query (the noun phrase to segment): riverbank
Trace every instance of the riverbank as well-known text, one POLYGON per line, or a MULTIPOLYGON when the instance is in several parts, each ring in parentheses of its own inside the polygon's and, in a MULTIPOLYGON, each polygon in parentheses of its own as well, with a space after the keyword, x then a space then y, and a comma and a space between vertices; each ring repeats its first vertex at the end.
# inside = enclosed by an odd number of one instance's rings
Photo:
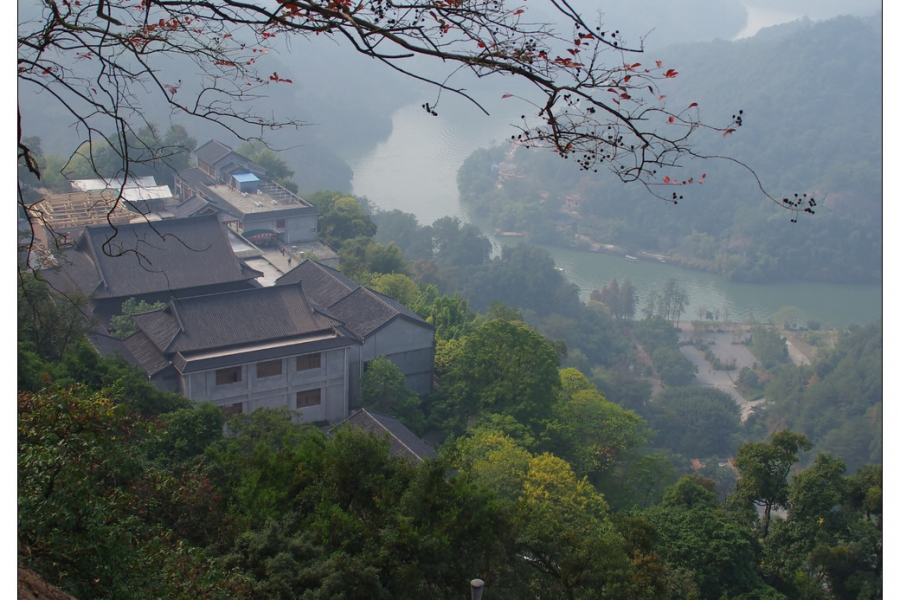
MULTIPOLYGON (((553 244, 545 242, 537 244, 550 252, 557 266, 564 269, 567 279, 580 288, 582 301, 587 301, 592 290, 600 289, 614 278, 632 281, 640 298, 640 309, 651 293, 661 294, 668 278, 676 278, 690 296, 689 315, 698 307, 718 309, 735 321, 768 321, 781 307, 798 306, 808 319, 818 320, 824 327, 846 327, 849 323, 866 324, 878 319, 882 313, 882 288, 881 284, 855 285, 786 281, 779 284, 742 283, 687 265, 682 266, 666 256, 640 256, 636 247, 633 253, 624 248, 600 246, 596 252, 587 243, 577 250, 570 234, 567 241, 560 239, 553 244), (633 261, 623 258, 630 253, 638 259, 633 261)), ((497 225, 477 216, 460 202, 456 173, 466 158, 476 149, 491 146, 491 140, 504 139, 506 123, 481 119, 464 110, 454 113, 458 118, 435 119, 425 115, 418 104, 412 104, 392 115, 394 126, 388 139, 373 151, 354 158, 351 163, 354 172, 353 193, 367 198, 385 212, 395 209, 415 215, 420 224, 429 224, 447 215, 478 225, 499 251, 500 246, 522 243, 523 237, 498 237, 493 234, 497 225)), ((449 103, 441 115, 450 117, 455 105, 449 103)))

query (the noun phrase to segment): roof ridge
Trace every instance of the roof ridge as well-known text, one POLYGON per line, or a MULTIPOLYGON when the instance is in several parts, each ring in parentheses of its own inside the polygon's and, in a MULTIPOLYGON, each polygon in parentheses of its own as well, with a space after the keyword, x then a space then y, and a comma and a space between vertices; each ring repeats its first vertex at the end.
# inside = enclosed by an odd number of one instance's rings
POLYGON ((97 272, 99 275, 99 280, 95 289, 96 290, 101 284, 108 291, 109 287, 106 280, 106 276, 103 270, 101 261, 97 260, 96 253, 96 249, 93 242, 93 238, 91 234, 92 228, 91 226, 87 226, 82 232, 82 234, 85 238, 91 254, 91 259, 97 272))
MULTIPOLYGON (((167 352, 174 343, 179 334, 185 332, 185 327, 176 305, 177 298, 173 297, 170 300, 169 304, 172 308, 173 316, 178 324, 179 330, 172 337, 166 345, 165 349, 167 352)), ((168 307, 164 307, 163 310, 168 307)))
MULTIPOLYGON (((382 294, 365 286, 360 286, 373 296, 380 302, 391 310, 398 314, 402 314, 396 308, 384 300, 382 296, 390 298, 386 294, 382 294)), ((399 300, 393 299, 394 300, 402 305, 399 300)))
MULTIPOLYGON (((315 321, 319 322, 319 315, 325 316, 329 320, 328 324, 333 331, 335 327, 334 321, 337 321, 343 325, 343 321, 322 313, 316 310, 314 305, 306 293, 301 280, 293 284, 285 286, 280 286, 280 290, 281 290, 280 295, 287 291, 295 289, 300 296, 301 300, 310 314, 314 317, 315 321)), ((269 286, 273 289, 278 288, 279 286, 269 286)))
POLYGON ((335 269, 326 266, 313 259, 306 259, 318 268, 322 272, 330 277, 342 286, 352 292, 359 288, 364 286, 357 284, 357 288, 352 288, 348 285, 339 277, 330 271, 338 273, 344 277, 350 279, 335 269))

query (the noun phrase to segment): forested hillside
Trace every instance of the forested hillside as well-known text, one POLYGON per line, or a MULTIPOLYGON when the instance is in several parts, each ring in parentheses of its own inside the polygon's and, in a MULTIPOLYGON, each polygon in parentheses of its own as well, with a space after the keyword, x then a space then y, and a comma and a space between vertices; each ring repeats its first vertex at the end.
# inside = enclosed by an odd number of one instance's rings
POLYGON ((800 366, 786 365, 779 368, 775 377, 764 387, 767 400, 763 418, 768 430, 790 429, 803 434, 815 443, 815 450, 840 456, 851 469, 863 464, 882 461, 883 403, 883 325, 880 321, 863 327, 855 327, 839 336, 833 348, 822 352, 818 360, 811 365, 800 366))
POLYGON ((655 53, 679 72, 664 104, 699 111, 706 119, 742 112, 743 126, 729 136, 711 135, 701 141, 703 154, 731 157, 753 168, 766 191, 778 200, 799 190, 816 199, 815 215, 800 213, 799 223, 791 223, 792 215, 764 198, 751 174, 731 161, 715 160, 684 162, 680 179, 697 181, 705 174, 702 184, 677 185, 678 204, 664 202, 650 193, 671 199, 673 186, 626 186, 607 173, 582 172, 574 162, 507 145, 474 152, 459 170, 460 199, 503 231, 523 231, 534 241, 587 247, 588 242, 619 245, 633 254, 641 250, 665 255, 668 261, 715 272, 739 281, 807 280, 841 282, 878 282, 881 278, 882 125, 881 120, 881 21, 846 17, 820 22, 802 21, 770 28, 750 39, 673 46, 655 53))
MULTIPOLYGON (((386 441, 348 427, 330 437, 285 409, 263 409, 226 418, 220 408, 154 389, 145 376, 116 356, 101 358, 83 337, 90 327, 72 300, 56 297, 28 272, 20 278, 18 377, 18 561, 79 599, 103 598, 383 598, 464 598, 470 578, 482 578, 492 599, 562 598, 808 599, 880 598, 882 585, 880 441, 869 429, 880 426, 880 324, 849 331, 811 367, 760 367, 772 409, 744 426, 732 397, 718 390, 690 385, 697 367, 679 351, 677 282, 650 315, 638 321, 628 282, 607 286, 586 306, 543 249, 523 243, 490 260, 483 251, 490 244, 473 226, 448 218, 425 227, 398 211, 370 216, 357 198, 325 190, 308 196, 322 212, 322 235, 340 250, 343 273, 406 304, 435 327, 436 390, 421 397, 403 387, 403 375, 389 360, 374 359, 362 379, 362 406, 394 416, 417 434, 439 442, 439 456, 417 465, 390 455, 386 441), (657 372, 667 388, 654 396, 647 375, 657 372), (853 441, 869 444, 861 454, 853 441), (403 250, 420 257, 407 262, 403 250)), ((784 339, 755 332, 754 344, 781 357, 784 339)))

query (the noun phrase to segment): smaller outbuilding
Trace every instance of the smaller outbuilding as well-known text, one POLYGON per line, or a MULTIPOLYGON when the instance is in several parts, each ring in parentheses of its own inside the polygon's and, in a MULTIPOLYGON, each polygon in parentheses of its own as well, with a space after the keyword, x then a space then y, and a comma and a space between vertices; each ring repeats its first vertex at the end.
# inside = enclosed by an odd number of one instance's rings
POLYGON ((330 427, 325 432, 331 436, 336 429, 343 427, 355 427, 374 434, 380 437, 387 436, 389 443, 389 455, 405 459, 415 465, 420 463, 427 458, 436 458, 437 454, 434 449, 429 446, 395 418, 363 409, 357 409, 348 418, 330 427))

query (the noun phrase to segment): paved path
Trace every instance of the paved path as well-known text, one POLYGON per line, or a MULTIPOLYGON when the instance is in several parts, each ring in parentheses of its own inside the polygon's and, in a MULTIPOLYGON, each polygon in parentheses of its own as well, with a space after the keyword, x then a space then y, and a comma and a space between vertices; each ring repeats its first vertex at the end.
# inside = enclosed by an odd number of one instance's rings
MULTIPOLYGON (((741 410, 742 420, 746 420, 754 407, 764 402, 764 400, 750 401, 745 400, 736 389, 734 382, 741 368, 753 366, 755 359, 745 344, 736 343, 743 338, 744 333, 727 331, 723 333, 714 332, 704 333, 699 337, 705 340, 714 342, 710 349, 722 363, 727 364, 733 360, 736 365, 736 369, 728 371, 722 370, 715 370, 706 360, 702 352, 693 346, 682 346, 681 350, 698 368, 695 385, 715 387, 731 395, 741 410)), ((694 336, 693 327, 689 324, 681 324, 681 341, 690 341, 694 336)))
POLYGON ((795 365, 799 365, 810 364, 809 358, 794 344, 788 339, 786 343, 787 347, 789 356, 791 360, 795 365))
POLYGON ((256 257, 244 259, 249 266, 260 271, 264 274, 260 282, 264 286, 274 286, 277 279, 298 265, 301 260, 296 257, 292 256, 288 253, 282 254, 279 248, 261 248, 262 254, 256 257), (291 261, 289 266, 288 262, 289 257, 291 261))

